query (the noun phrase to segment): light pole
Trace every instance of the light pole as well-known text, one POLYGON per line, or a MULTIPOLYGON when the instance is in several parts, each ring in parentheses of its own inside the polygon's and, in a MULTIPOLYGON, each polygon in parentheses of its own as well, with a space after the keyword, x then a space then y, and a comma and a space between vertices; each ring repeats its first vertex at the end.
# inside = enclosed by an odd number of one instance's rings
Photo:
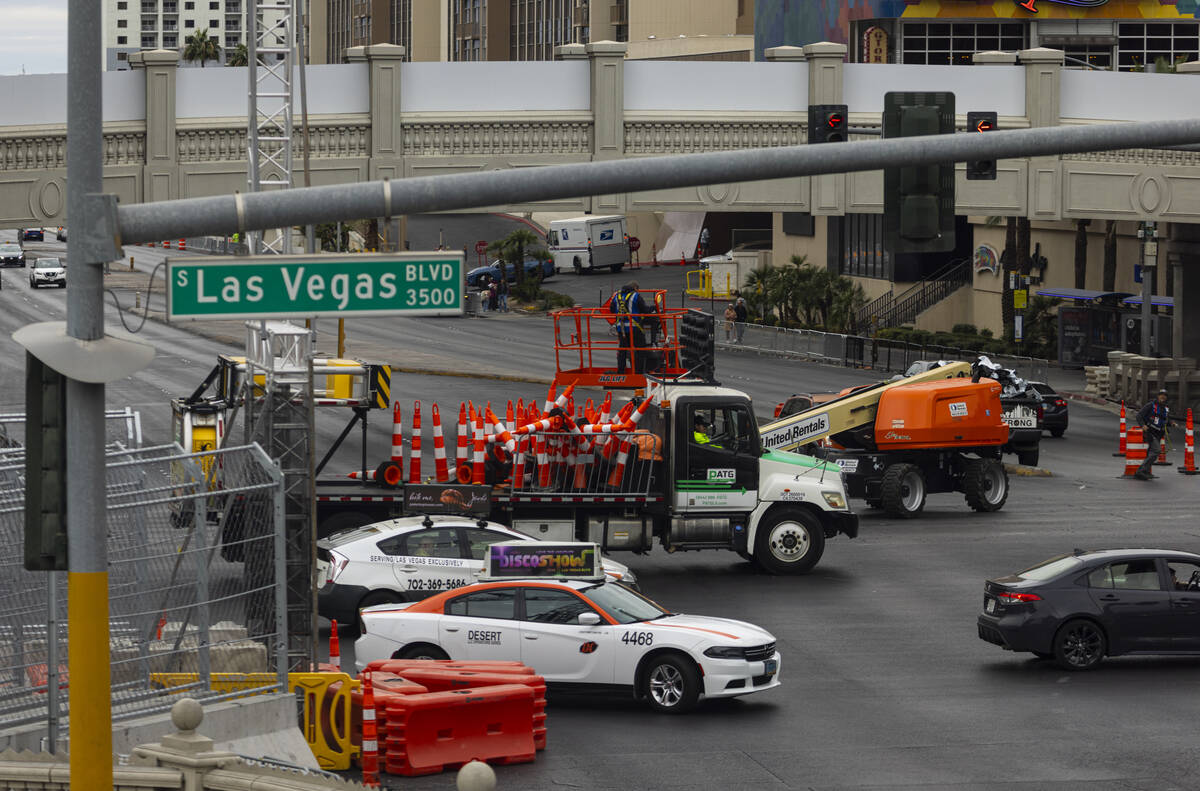
POLYGON ((1138 231, 1138 237, 1141 242, 1140 247, 1142 273, 1140 353, 1144 358, 1152 355, 1151 333, 1153 285, 1155 281, 1157 258, 1156 226, 1154 222, 1143 222, 1138 231))

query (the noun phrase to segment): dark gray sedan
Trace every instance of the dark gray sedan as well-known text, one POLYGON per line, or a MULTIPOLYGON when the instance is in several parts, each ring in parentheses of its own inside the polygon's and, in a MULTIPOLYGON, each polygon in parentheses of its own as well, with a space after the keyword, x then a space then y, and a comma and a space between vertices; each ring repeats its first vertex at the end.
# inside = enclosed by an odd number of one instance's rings
POLYGON ((1200 555, 1182 551, 1155 549, 1117 549, 1091 551, 1076 550, 1073 554, 1052 558, 1017 574, 985 581, 983 611, 977 621, 979 638, 1008 650, 1032 653, 1041 659, 1053 659, 1065 670, 1092 670, 1104 657, 1126 654, 1200 654, 1200 555))

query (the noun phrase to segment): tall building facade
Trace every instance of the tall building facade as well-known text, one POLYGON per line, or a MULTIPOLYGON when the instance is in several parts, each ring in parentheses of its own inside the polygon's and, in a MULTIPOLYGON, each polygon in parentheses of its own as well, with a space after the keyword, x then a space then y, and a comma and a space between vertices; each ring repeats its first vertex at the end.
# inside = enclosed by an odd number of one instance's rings
POLYGON ((129 68, 127 61, 128 54, 146 49, 183 49, 189 36, 203 30, 222 47, 223 54, 246 42, 246 9, 253 6, 253 0, 104 0, 103 14, 105 65, 106 70, 124 70, 129 68))
POLYGON ((1160 61, 1195 60, 1200 46, 1200 5, 1191 0, 1172 2, 1139 2, 1135 0, 1112 0, 1088 3, 1034 0, 1018 3, 1008 0, 928 0, 917 5, 900 0, 860 0, 852 5, 839 0, 817 0, 801 10, 791 0, 755 0, 755 49, 760 60, 765 48, 829 41, 847 44, 849 61, 939 65, 970 64, 972 52, 991 50, 1014 51, 1037 46, 1064 50, 1067 66, 1139 71, 1160 61))
POLYGON ((314 59, 321 52, 325 62, 340 62, 347 47, 388 42, 405 46, 409 60, 489 61, 553 59, 554 48, 564 44, 608 40, 631 43, 630 57, 704 58, 751 59, 754 5, 752 0, 312 0, 313 40, 323 35, 327 46, 314 48, 314 59), (734 58, 719 54, 736 49, 734 58))

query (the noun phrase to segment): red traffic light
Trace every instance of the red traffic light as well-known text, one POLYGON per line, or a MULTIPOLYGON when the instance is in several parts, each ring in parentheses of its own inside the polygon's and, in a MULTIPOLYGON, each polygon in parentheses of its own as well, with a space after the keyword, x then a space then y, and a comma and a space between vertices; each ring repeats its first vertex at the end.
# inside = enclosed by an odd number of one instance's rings
POLYGON ((839 129, 844 125, 845 121, 844 114, 835 112, 833 113, 829 113, 826 117, 826 125, 831 129, 839 129))

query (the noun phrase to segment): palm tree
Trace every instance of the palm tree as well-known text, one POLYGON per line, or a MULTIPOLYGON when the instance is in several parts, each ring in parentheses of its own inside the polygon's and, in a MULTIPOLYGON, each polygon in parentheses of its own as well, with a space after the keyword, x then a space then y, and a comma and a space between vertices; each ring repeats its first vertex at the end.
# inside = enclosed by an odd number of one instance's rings
POLYGON ((203 29, 192 35, 187 37, 182 57, 189 62, 199 61, 203 69, 207 60, 219 60, 221 55, 221 48, 216 39, 208 37, 207 29, 203 29))
POLYGON ((240 42, 228 56, 226 63, 227 66, 242 67, 247 66, 248 62, 248 50, 246 44, 240 42))
POLYGON ((539 242, 539 238, 529 230, 523 229, 516 229, 503 238, 489 245, 488 250, 497 254, 505 265, 500 267, 500 275, 502 284, 507 282, 507 264, 511 263, 514 267, 518 286, 524 285, 526 275, 524 262, 527 255, 544 261, 546 253, 543 249, 532 247, 539 242))

